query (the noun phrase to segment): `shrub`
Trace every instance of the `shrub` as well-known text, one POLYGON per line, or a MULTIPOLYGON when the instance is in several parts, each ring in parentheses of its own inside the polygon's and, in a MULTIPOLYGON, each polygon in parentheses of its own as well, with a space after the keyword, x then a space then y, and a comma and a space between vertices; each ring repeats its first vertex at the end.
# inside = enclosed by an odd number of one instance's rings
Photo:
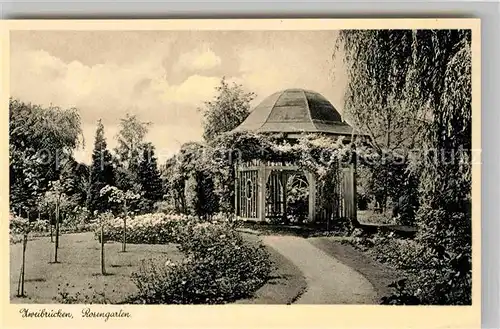
POLYGON ((154 204, 154 208, 156 212, 167 214, 173 214, 177 213, 177 211, 174 204, 172 202, 164 200, 165 201, 159 201, 154 204))
POLYGON ((249 296, 267 280, 271 270, 271 265, 267 251, 262 246, 245 241, 239 233, 231 229, 229 225, 221 223, 199 223, 194 225, 186 225, 180 232, 179 249, 186 254, 186 259, 177 264, 169 261, 165 263, 150 259, 143 262, 138 272, 133 273, 132 279, 137 286, 139 291, 138 300, 143 303, 194 304, 218 304, 249 296))
MULTIPOLYGON (((194 217, 182 215, 168 215, 160 213, 147 214, 137 216, 127 219, 127 243, 136 244, 155 244, 178 243, 180 228, 186 226, 189 222, 193 222, 197 221, 194 217)), ((104 235, 105 241, 121 241, 123 234, 123 218, 119 217, 115 217, 106 221, 104 229, 104 235)), ((100 231, 98 227, 95 232, 95 235, 98 240, 100 239, 100 231)))
POLYGON ((415 241, 411 239, 396 238, 393 233, 378 233, 369 238, 362 230, 356 229, 352 243, 358 248, 367 252, 370 256, 378 261, 399 269, 413 269, 420 268, 423 264, 418 264, 414 261, 416 255, 424 253, 423 248, 415 241))
POLYGON ((381 304, 388 305, 417 305, 422 304, 420 300, 414 293, 416 288, 412 287, 408 287, 407 283, 407 279, 402 279, 389 285, 394 291, 393 295, 381 297, 381 304))
POLYGON ((11 213, 9 216, 9 238, 10 244, 15 244, 23 241, 23 235, 27 235, 28 239, 33 236, 38 236, 43 234, 48 231, 48 221, 44 220, 40 220, 30 221, 26 218, 20 217, 11 213))
POLYGON ((57 296, 51 298, 55 301, 60 304, 111 304, 111 302, 106 296, 105 291, 96 291, 90 284, 81 290, 74 293, 70 292, 67 288, 70 284, 66 284, 66 287, 58 285, 57 292, 57 296))
POLYGON ((185 189, 186 206, 188 214, 200 217, 206 217, 211 215, 218 210, 218 202, 212 177, 208 173, 200 171, 196 171, 190 175, 186 182, 185 189))

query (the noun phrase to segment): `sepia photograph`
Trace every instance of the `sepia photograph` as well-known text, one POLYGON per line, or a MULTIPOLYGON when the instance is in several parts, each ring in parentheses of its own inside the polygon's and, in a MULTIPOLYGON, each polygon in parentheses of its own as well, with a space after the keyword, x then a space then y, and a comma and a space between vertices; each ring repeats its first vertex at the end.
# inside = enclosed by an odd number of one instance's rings
POLYGON ((9 265, 9 300, 11 304, 211 305, 216 304, 313 305, 403 305, 438 306, 473 305, 473 222, 473 209, 481 203, 472 193, 473 173, 480 150, 473 142, 473 116, 481 115, 473 106, 473 33, 471 28, 442 28, 228 29, 136 29, 122 30, 21 29, 9 31, 9 103, 8 130, 9 160, 9 265))

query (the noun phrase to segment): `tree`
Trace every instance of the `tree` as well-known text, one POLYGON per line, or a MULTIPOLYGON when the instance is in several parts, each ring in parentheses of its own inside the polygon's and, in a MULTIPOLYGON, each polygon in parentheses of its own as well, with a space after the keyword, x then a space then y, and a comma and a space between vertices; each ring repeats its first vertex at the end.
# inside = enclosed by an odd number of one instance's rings
POLYGON ((245 120, 249 113, 251 101, 255 98, 255 94, 251 92, 245 92, 243 86, 235 83, 231 85, 223 77, 220 84, 216 89, 217 94, 212 101, 205 102, 204 107, 200 109, 203 115, 203 124, 204 132, 203 136, 206 141, 210 141, 220 134, 231 130, 235 128, 245 120))
POLYGON ((364 126, 375 142, 378 138, 374 131, 399 131, 378 121, 372 129, 361 110, 371 113, 372 106, 381 117, 386 117, 386 106, 397 104, 397 115, 404 118, 409 112, 415 115, 406 129, 415 137, 402 140, 402 144, 409 142, 408 147, 417 142, 428 151, 415 158, 406 157, 410 172, 419 178, 419 207, 415 218, 419 226, 417 241, 421 247, 411 260, 414 267, 418 268, 415 276, 421 302, 431 304, 470 304, 471 300, 471 168, 471 32, 467 30, 417 30, 360 31, 342 30, 338 39, 344 50, 350 79, 345 98, 346 108, 351 108, 359 125, 364 126), (357 112, 354 106, 361 106, 357 112))
POLYGON ((130 203, 140 198, 140 195, 131 191, 125 192, 113 186, 106 185, 100 192, 100 195, 107 198, 110 205, 117 215, 123 215, 123 231, 122 248, 122 252, 126 252, 126 243, 127 223, 127 219, 129 215, 128 210, 130 203))
POLYGON ((136 115, 131 115, 127 113, 125 117, 120 120, 120 129, 116 137, 118 144, 115 150, 118 160, 122 165, 125 173, 130 181, 136 181, 139 161, 139 159, 144 138, 148 132, 149 127, 152 123, 140 121, 136 115))
POLYGON ((414 101, 418 96, 412 77, 413 48, 415 40, 412 30, 342 30, 337 40, 337 50, 341 50, 344 55, 348 78, 348 85, 344 97, 344 112, 349 121, 363 133, 370 137, 371 146, 378 155, 377 161, 367 164, 371 171, 371 191, 383 211, 389 195, 395 201, 404 193, 417 188, 408 185, 403 188, 403 181, 414 182, 413 178, 406 175, 404 163, 395 163, 394 157, 405 156, 416 144, 428 123, 430 109, 414 101))
POLYGON ((140 159, 138 174, 138 181, 141 187, 141 191, 143 192, 143 197, 150 201, 151 201, 151 205, 163 198, 163 190, 162 183, 159 170, 158 171, 157 160, 154 151, 154 147, 151 143, 147 143, 142 145, 142 155, 140 159))
POLYGON ((38 105, 28 104, 11 98, 9 102, 9 146, 10 164, 9 168, 10 176, 10 199, 11 207, 17 212, 22 209, 25 213, 30 209, 33 214, 38 206, 36 200, 49 188, 49 182, 59 179, 61 165, 70 157, 73 150, 83 142, 79 112, 75 108, 65 109, 54 107, 44 108, 38 105))
POLYGON ((452 32, 446 31, 432 36, 437 49, 419 48, 421 55, 436 59, 436 63, 421 63, 420 72, 422 85, 428 87, 428 101, 434 109, 432 124, 423 141, 426 149, 435 151, 425 155, 422 162, 415 165, 415 169, 421 173, 420 200, 421 206, 417 213, 417 220, 421 227, 418 237, 418 241, 429 248, 421 262, 432 265, 436 270, 419 279, 423 289, 423 296, 427 302, 434 304, 471 304, 471 278, 472 262, 471 247, 472 243, 471 224, 471 122, 472 117, 471 104, 472 95, 471 80, 471 38, 470 31, 452 32), (435 64, 444 66, 436 70, 435 64))
POLYGON ((59 237, 60 225, 62 221, 61 211, 71 207, 72 203, 67 196, 64 191, 64 186, 60 180, 56 180, 50 184, 50 188, 45 194, 44 198, 46 203, 50 205, 50 209, 54 209, 55 217, 54 215, 55 234, 54 259, 53 263, 59 263, 58 258, 59 241, 59 237))
POLYGON ((19 217, 14 214, 9 214, 9 225, 11 234, 23 234, 23 239, 22 260, 17 290, 17 297, 25 297, 24 291, 25 279, 25 268, 26 256, 25 258, 27 244, 28 240, 28 235, 31 230, 31 224, 28 219, 19 217))
POLYGON ((214 165, 210 162, 214 159, 209 158, 206 153, 211 147, 200 143, 191 142, 182 145, 181 149, 177 155, 168 160, 162 174, 165 179, 169 194, 174 200, 174 206, 182 212, 187 213, 201 217, 208 217, 219 209, 219 204, 218 197, 215 192, 214 179, 214 165))
POLYGON ((186 211, 186 202, 184 193, 185 187, 185 178, 182 172, 178 162, 179 156, 175 155, 168 159, 163 167, 161 172, 161 176, 164 182, 165 189, 167 193, 167 199, 170 199, 176 212, 185 213, 186 211))
POLYGON ((77 203, 83 206, 87 200, 89 183, 90 171, 90 166, 83 163, 77 162, 71 155, 65 162, 62 167, 60 171, 60 176, 61 182, 64 187, 65 193, 70 197, 77 203))
POLYGON ((111 154, 107 148, 106 140, 104 134, 104 126, 101 120, 99 120, 97 126, 93 151, 90 178, 90 190, 88 203, 88 207, 91 212, 102 212, 106 210, 107 206, 107 202, 106 198, 101 197, 100 192, 103 187, 107 185, 114 185, 114 175, 112 163, 112 158, 111 154))
POLYGON ((109 212, 103 212, 98 215, 98 222, 100 226, 100 247, 101 273, 103 275, 107 275, 105 265, 105 240, 104 227, 113 219, 113 215, 109 212))

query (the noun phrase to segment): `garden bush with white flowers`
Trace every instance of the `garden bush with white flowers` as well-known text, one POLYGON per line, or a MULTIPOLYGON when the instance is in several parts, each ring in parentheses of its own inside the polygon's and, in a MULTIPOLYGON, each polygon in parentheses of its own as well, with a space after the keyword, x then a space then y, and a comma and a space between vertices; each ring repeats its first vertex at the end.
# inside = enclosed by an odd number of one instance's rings
POLYGON ((27 218, 23 218, 14 214, 10 213, 9 216, 9 238, 10 244, 15 244, 21 242, 23 239, 23 235, 31 236, 46 232, 48 225, 48 221, 42 220, 32 221, 30 222, 27 218))
MULTIPOLYGON (((178 243, 179 237, 179 233, 181 228, 196 220, 193 216, 156 213, 151 213, 137 216, 127 219, 127 243, 132 244, 157 244, 178 243)), ((104 232, 104 237, 105 241, 122 241, 123 233, 123 217, 114 217, 105 223, 104 232)), ((100 241, 100 228, 95 231, 96 238, 100 241)))
POLYGON ((263 246, 256 243, 247 241, 227 223, 217 222, 190 222, 189 225, 180 225, 178 235, 179 249, 187 256, 183 261, 176 263, 169 261, 150 259, 143 261, 139 270, 132 275, 132 279, 138 288, 139 293, 134 302, 149 304, 218 304, 232 301, 250 296, 268 280, 271 270, 271 264, 268 253, 263 246))
MULTIPOLYGON (((268 253, 262 245, 245 240, 242 235, 233 228, 227 217, 221 214, 215 215, 213 220, 209 222, 200 220, 196 217, 183 215, 169 215, 160 213, 137 216, 127 220, 127 243, 160 244, 175 243, 186 258, 177 264, 164 259, 147 259, 143 261, 138 271, 132 274, 132 279, 138 289, 138 295, 132 298, 133 303, 157 304, 161 303, 174 304, 218 304, 250 296, 267 281, 271 271, 271 264, 268 253)), ((105 222, 104 235, 106 241, 122 241, 123 218, 115 217, 105 222)), ((98 230, 95 237, 99 238, 98 230)))

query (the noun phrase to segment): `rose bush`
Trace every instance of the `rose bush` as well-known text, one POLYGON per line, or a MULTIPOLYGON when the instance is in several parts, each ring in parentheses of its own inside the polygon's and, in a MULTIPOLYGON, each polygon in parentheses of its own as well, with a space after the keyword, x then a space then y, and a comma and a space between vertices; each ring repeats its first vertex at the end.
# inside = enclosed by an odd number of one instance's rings
POLYGON ((185 224, 177 233, 179 248, 187 257, 181 262, 177 263, 170 261, 150 259, 143 261, 139 270, 132 275, 132 279, 138 288, 139 292, 136 302, 151 304, 163 303, 170 304, 218 304, 250 296, 254 292, 268 279, 271 269, 271 263, 267 252, 262 245, 247 241, 227 223, 215 222, 181 222, 185 224))
MULTIPOLYGON (((156 213, 138 216, 127 220, 127 243, 160 244, 175 243, 186 258, 178 263, 163 259, 148 259, 143 261, 138 271, 132 274, 132 279, 138 288, 138 294, 131 302, 151 304, 165 303, 170 304, 217 304, 249 296, 259 288, 268 278, 271 271, 271 263, 267 252, 262 245, 245 240, 243 236, 234 229, 230 215, 218 214, 214 215, 211 221, 203 221, 193 216, 156 213)), ((122 241, 123 219, 119 217, 111 217, 104 222, 104 238, 108 241, 122 241)), ((95 236, 99 239, 100 230, 98 229, 95 236)))
MULTIPOLYGON (((127 243, 136 244, 155 244, 178 243, 180 228, 196 220, 193 216, 154 213, 136 216, 127 219, 127 243)), ((123 233, 123 217, 114 217, 106 221, 104 228, 104 237, 105 241, 122 241, 123 233)), ((96 239, 100 240, 100 230, 98 227, 95 232, 96 239)))
MULTIPOLYGON (((133 217, 127 219, 127 243, 136 244, 155 244, 180 243, 181 235, 188 235, 188 229, 201 221, 196 216, 172 214, 168 214, 159 212, 141 215, 133 217)), ((114 217, 106 221, 104 229, 104 236, 106 241, 122 241, 123 233, 123 217, 114 217)), ((231 219, 231 215, 218 213, 212 216, 212 222, 229 223, 231 219)), ((100 225, 95 225, 95 237, 100 240, 100 225)))
POLYGON ((35 236, 42 235, 48 231, 48 221, 44 220, 29 221, 28 219, 9 213, 9 238, 10 244, 20 243, 23 239, 23 235, 35 236))

